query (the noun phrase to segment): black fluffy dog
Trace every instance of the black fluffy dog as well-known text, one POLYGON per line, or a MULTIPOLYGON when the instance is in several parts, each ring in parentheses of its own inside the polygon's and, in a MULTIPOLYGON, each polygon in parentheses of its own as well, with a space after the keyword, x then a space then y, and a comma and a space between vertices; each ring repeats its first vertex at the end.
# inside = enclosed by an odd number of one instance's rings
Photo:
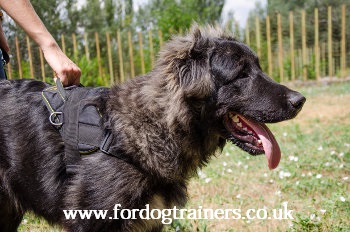
POLYGON ((67 173, 67 151, 60 133, 48 120, 48 110, 43 101, 42 92, 48 85, 38 81, 4 81, 0 83, 0 231, 16 231, 24 213, 29 210, 45 218, 49 223, 60 224, 66 231, 161 231, 162 225, 161 220, 144 220, 140 219, 120 220, 83 219, 65 220, 63 209, 100 209, 107 210, 112 214, 114 205, 118 204, 127 209, 143 209, 147 203, 152 208, 160 209, 185 206, 187 198, 186 188, 189 178, 195 174, 197 169, 205 165, 216 150, 221 149, 228 140, 253 155, 265 153, 270 169, 277 167, 281 156, 279 147, 273 135, 264 123, 271 123, 294 118, 301 109, 305 99, 302 95, 275 82, 262 72, 256 55, 244 44, 225 34, 221 30, 210 27, 202 28, 194 26, 186 36, 173 38, 163 49, 155 67, 150 73, 109 89, 95 99, 96 105, 102 117, 103 127, 110 127, 114 141, 111 145, 114 154, 110 155, 97 151, 89 155, 79 157, 74 173, 67 173))

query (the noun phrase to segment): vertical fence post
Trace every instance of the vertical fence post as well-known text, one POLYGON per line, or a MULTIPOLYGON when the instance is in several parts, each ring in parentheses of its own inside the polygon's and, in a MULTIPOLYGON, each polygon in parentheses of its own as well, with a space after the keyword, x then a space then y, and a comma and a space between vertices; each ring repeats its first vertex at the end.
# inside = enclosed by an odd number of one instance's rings
POLYGON ((301 12, 301 16, 302 38, 302 58, 303 76, 303 80, 306 81, 307 79, 307 64, 308 66, 307 57, 306 39, 306 26, 305 11, 304 8, 301 12))
POLYGON ((114 72, 113 69, 112 52, 110 38, 110 33, 108 32, 106 32, 107 48, 108 62, 109 68, 110 80, 110 84, 111 86, 114 82, 114 74, 113 76, 114 72))
POLYGON ((65 38, 63 33, 61 36, 61 44, 63 53, 66 53, 65 38))
POLYGON ((159 41, 159 48, 161 49, 163 45, 163 38, 162 31, 160 30, 158 31, 159 41))
POLYGON ((7 64, 8 76, 9 80, 13 79, 12 78, 12 70, 11 63, 9 63, 7 64))
POLYGON ((151 28, 148 32, 149 36, 149 46, 150 52, 151 68, 155 67, 154 66, 154 55, 153 42, 152 31, 151 28))
POLYGON ((19 43, 17 35, 15 38, 16 52, 18 66, 19 76, 21 80, 23 77, 23 72, 21 62, 21 56, 20 54, 19 43))
POLYGON ((133 55, 133 51, 132 36, 131 31, 128 31, 128 36, 129 52, 130 64, 131 74, 131 78, 134 78, 135 76, 134 59, 133 55))
POLYGON ((291 80, 294 81, 295 79, 295 63, 294 46, 294 16, 292 11, 290 11, 289 14, 289 19, 290 37, 290 52, 291 70, 291 80))
POLYGON ((261 48, 260 33, 260 21, 257 15, 255 18, 256 34, 256 39, 257 53, 259 58, 261 58, 261 48))
POLYGON ((32 54, 31 49, 30 40, 28 36, 26 36, 27 45, 28 53, 29 63, 30 73, 31 79, 34 79, 34 72, 33 65, 32 54))
POLYGON ((267 50, 268 66, 268 74, 271 78, 272 76, 272 57, 271 46, 271 42, 270 25, 270 17, 268 16, 266 16, 266 26, 267 42, 267 50))
POLYGON ((73 51, 74 61, 77 62, 78 58, 78 53, 77 42, 75 33, 72 34, 73 46, 73 51))
POLYGON ((341 77, 344 78, 346 73, 345 74, 346 70, 346 7, 344 3, 341 8, 342 13, 341 28, 341 77))
POLYGON ((45 68, 44 64, 44 60, 43 53, 41 49, 42 48, 37 49, 39 50, 40 60, 41 71, 42 81, 45 82, 46 80, 45 68))
POLYGON ((99 35, 96 31, 95 34, 95 39, 96 49, 97 59, 99 71, 99 77, 102 78, 103 78, 103 74, 101 60, 100 50, 99 35))
POLYGON ((283 60, 283 49, 282 34, 281 21, 281 17, 280 13, 277 14, 277 18, 278 42, 278 60, 279 66, 280 82, 283 82, 284 80, 283 60))
MULTIPOLYGON (((321 51, 320 49, 321 59, 322 63, 326 64, 326 50, 327 52, 326 44, 327 43, 323 42, 321 44, 321 51)), ((322 75, 325 76, 327 75, 327 68, 325 64, 323 67, 323 71, 322 75)))
POLYGON ((141 66, 141 70, 142 74, 145 74, 145 65, 144 61, 143 46, 142 33, 140 32, 138 32, 139 49, 140 57, 141 66))
POLYGON ((249 27, 249 22, 247 19, 246 23, 246 27, 245 30, 246 28, 245 33, 245 43, 249 46, 250 46, 250 42, 249 27))
POLYGON ((333 63, 332 46, 332 10, 331 6, 328 6, 328 69, 329 77, 332 78, 333 74, 333 63))
POLYGON ((84 33, 84 37, 85 49, 85 54, 87 61, 90 61, 90 57, 89 48, 88 43, 89 45, 88 40, 87 33, 84 33))
POLYGON ((121 36, 120 31, 117 31, 117 35, 118 51, 119 65, 120 71, 119 69, 120 73, 120 81, 123 82, 125 81, 124 70, 123 62, 122 47, 121 36))
POLYGON ((315 56, 315 76, 317 81, 319 81, 320 75, 320 53, 319 48, 319 23, 318 12, 318 8, 315 8, 314 12, 315 30, 315 42, 314 46, 315 56))

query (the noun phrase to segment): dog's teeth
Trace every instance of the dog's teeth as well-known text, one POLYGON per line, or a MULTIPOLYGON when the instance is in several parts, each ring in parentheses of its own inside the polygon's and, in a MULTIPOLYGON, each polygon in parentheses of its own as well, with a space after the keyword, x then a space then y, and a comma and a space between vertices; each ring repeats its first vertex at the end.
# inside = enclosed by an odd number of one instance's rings
POLYGON ((242 123, 237 123, 238 128, 239 127, 242 127, 242 123))
POLYGON ((260 140, 258 140, 258 144, 261 145, 262 143, 262 141, 260 140))
POLYGON ((244 131, 248 131, 248 130, 245 126, 243 129, 244 131))
POLYGON ((236 115, 232 118, 233 122, 238 123, 239 121, 239 119, 237 115, 236 115))

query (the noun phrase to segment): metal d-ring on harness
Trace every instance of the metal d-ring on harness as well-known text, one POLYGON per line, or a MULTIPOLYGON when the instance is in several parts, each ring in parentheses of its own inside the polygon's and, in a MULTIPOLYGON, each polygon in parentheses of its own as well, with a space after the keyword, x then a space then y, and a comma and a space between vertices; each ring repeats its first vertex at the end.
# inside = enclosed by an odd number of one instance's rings
POLYGON ((59 116, 62 116, 63 113, 61 112, 52 112, 49 117, 49 120, 51 124, 58 127, 62 126, 63 123, 58 120, 59 116))
POLYGON ((114 139, 109 128, 106 128, 103 124, 103 120, 97 106, 96 99, 100 98, 102 94, 107 94, 110 89, 102 87, 96 88, 90 88, 78 86, 63 87, 59 79, 57 79, 55 86, 50 86, 42 91, 42 96, 46 106, 49 111, 48 121, 59 130, 65 145, 66 167, 68 173, 73 172, 77 167, 82 155, 91 154, 99 150, 100 151, 106 154, 116 156, 118 156, 111 153, 111 144, 114 139))

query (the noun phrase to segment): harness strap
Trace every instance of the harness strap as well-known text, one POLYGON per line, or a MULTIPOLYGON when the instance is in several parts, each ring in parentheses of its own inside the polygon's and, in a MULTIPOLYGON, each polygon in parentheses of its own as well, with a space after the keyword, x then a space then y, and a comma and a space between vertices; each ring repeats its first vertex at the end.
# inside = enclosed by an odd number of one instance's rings
POLYGON ((99 111, 94 100, 109 89, 105 88, 80 88, 77 86, 73 86, 64 88, 58 78, 56 82, 56 86, 49 87, 42 92, 43 99, 50 113, 49 120, 60 132, 65 145, 65 155, 66 169, 67 173, 74 173, 74 169, 78 167, 77 165, 81 159, 81 155, 90 154, 100 149, 104 154, 113 155, 111 145, 114 138, 110 130, 103 127, 102 122, 102 116, 99 111))
MULTIPOLYGON (((64 118, 63 122, 64 126, 61 131, 62 136, 65 146, 66 164, 73 165, 78 163, 80 159, 80 155, 79 150, 77 145, 79 141, 78 139, 79 133, 78 135, 79 125, 79 107, 80 101, 74 101, 74 99, 81 97, 82 93, 84 92, 84 88, 76 88, 71 94, 65 104, 63 112, 64 118)), ((67 170, 69 167, 67 165, 67 170)), ((69 172, 69 170, 66 171, 69 172)))

